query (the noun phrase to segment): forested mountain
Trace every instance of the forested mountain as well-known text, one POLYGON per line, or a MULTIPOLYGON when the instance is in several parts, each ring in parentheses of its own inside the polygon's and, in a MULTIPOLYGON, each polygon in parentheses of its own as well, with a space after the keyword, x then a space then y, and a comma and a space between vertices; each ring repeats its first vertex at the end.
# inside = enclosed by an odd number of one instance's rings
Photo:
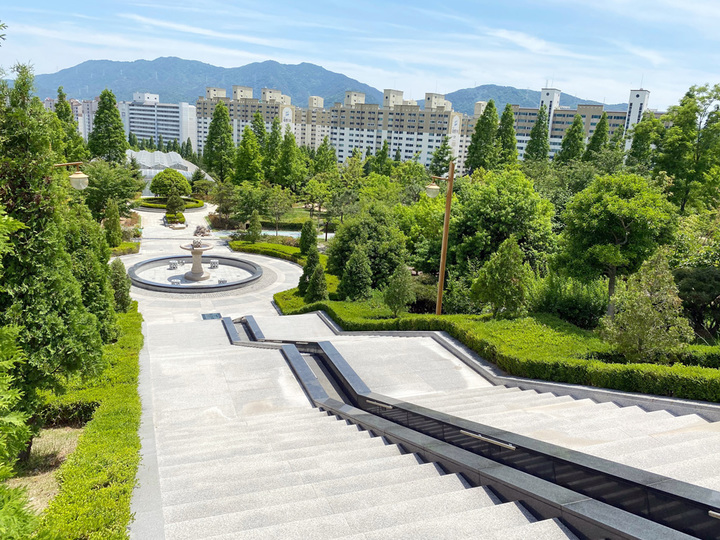
MULTIPOLYGON (((292 98, 292 104, 306 107, 308 96, 315 95, 323 97, 327 107, 343 99, 345 90, 365 91, 367 103, 382 103, 382 92, 366 84, 310 63, 291 65, 270 61, 249 64, 235 68, 224 68, 201 62, 171 57, 163 57, 151 61, 145 60, 122 62, 103 60, 88 61, 52 74, 36 75, 37 94, 40 98, 55 97, 59 86, 63 86, 69 97, 90 100, 106 88, 112 89, 118 100, 131 100, 133 92, 150 92, 159 94, 161 101, 170 103, 183 101, 194 103, 198 96, 204 95, 206 86, 226 88, 229 96, 233 85, 251 86, 254 90, 254 97, 260 98, 261 87, 276 88, 292 98)), ((499 111, 508 103, 532 107, 537 106, 540 100, 540 91, 518 89, 510 86, 482 85, 472 88, 462 89, 445 95, 456 110, 472 116, 475 101, 494 99, 499 111)), ((580 103, 599 103, 562 93, 560 105, 573 107, 580 103)), ((607 106, 615 110, 626 110, 626 104, 607 106)))

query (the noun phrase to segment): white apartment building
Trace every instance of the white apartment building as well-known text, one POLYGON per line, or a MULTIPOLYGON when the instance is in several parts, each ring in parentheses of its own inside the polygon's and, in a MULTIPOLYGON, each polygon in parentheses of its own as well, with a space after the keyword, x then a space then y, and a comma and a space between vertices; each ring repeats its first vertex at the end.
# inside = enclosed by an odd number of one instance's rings
POLYGON ((197 147, 197 118, 195 106, 184 102, 176 104, 161 103, 158 94, 135 92, 132 101, 120 101, 117 105, 123 124, 126 137, 132 132, 140 140, 148 140, 152 137, 156 143, 161 136, 165 143, 177 140, 180 145, 190 139, 195 151, 197 147))

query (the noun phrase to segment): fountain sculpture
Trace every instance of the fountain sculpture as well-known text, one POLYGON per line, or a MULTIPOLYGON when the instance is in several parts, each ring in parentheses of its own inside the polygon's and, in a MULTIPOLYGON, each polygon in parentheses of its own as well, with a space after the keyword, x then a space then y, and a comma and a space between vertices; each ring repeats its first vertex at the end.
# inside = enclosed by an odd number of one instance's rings
POLYGON ((205 244, 199 239, 194 239, 191 244, 183 245, 179 247, 190 252, 192 256, 192 266, 191 270, 185 273, 184 277, 190 281, 202 281, 207 279, 210 277, 210 273, 203 270, 202 263, 202 256, 203 252, 212 249, 213 245, 205 244))

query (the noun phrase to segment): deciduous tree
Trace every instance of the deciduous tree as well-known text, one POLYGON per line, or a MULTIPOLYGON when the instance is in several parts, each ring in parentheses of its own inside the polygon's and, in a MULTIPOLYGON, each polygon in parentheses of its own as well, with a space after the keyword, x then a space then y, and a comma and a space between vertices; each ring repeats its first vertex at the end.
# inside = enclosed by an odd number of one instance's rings
POLYGON ((496 107, 493 99, 491 99, 476 124, 467 153, 465 164, 465 168, 471 171, 480 168, 491 170, 497 166, 499 159, 499 151, 497 137, 498 133, 499 121, 496 107))
POLYGON ((222 102, 218 102, 214 108, 212 119, 208 128, 208 132, 203 151, 203 160, 206 170, 215 176, 216 180, 223 181, 232 176, 235 159, 235 147, 232 136, 232 129, 229 115, 227 107, 222 102))
POLYGON ((497 138, 499 149, 499 165, 516 165, 518 154, 517 151, 517 140, 514 125, 514 112, 511 104, 507 102, 502 114, 497 134, 497 138))
POLYGON ((555 155, 554 162, 562 164, 565 164, 575 160, 581 159, 585 150, 585 133, 583 119, 579 114, 576 114, 572 124, 563 137, 560 151, 555 155))
POLYGON ((237 157, 235 169, 234 182, 237 184, 247 181, 254 183, 261 183, 264 179, 264 173, 262 165, 262 156, 261 149, 254 132, 248 125, 244 127, 242 140, 239 145, 237 151, 237 157))
POLYGON ((397 267, 388 281, 388 283, 383 292, 383 301, 392 311, 394 317, 398 317, 400 313, 406 310, 407 306, 416 300, 416 296, 413 287, 412 275, 406 265, 402 264, 397 267))

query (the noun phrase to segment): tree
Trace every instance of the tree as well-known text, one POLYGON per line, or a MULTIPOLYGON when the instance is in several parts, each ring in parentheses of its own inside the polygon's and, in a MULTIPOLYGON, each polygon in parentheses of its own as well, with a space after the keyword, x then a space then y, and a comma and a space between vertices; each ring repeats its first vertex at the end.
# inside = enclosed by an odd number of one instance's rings
POLYGON ((119 258, 115 258, 109 265, 110 271, 110 282, 113 290, 115 307, 118 312, 126 312, 130 309, 132 302, 130 294, 131 281, 123 263, 119 258))
POLYGON ((563 215, 565 226, 561 237, 562 247, 561 261, 570 273, 582 277, 604 275, 608 277, 608 294, 609 298, 608 315, 612 317, 615 305, 613 297, 618 276, 635 272, 646 259, 661 245, 671 241, 676 225, 676 217, 674 209, 661 192, 646 179, 636 175, 619 174, 596 177, 587 188, 573 197, 563 215))
POLYGON ((117 202, 111 199, 107 204, 105 213, 104 226, 107 243, 111 247, 118 247, 122 242, 122 233, 117 202))
POLYGON ((255 135, 250 126, 245 126, 243 133, 243 137, 237 150, 237 156, 235 170, 234 181, 237 185, 244 181, 259 183, 264 180, 264 173, 262 165, 262 155, 260 146, 255 135))
POLYGON ((314 175, 331 172, 337 169, 337 159, 334 147, 330 143, 327 135, 323 140, 319 147, 318 147, 313 160, 313 168, 312 170, 314 175))
POLYGON ((583 161, 594 161, 607 146, 609 141, 609 127, 607 113, 604 111, 595 128, 595 130, 591 136, 584 153, 582 157, 583 161))
POLYGON ((108 200, 113 199, 118 203, 118 207, 124 210, 128 208, 127 202, 134 198, 136 194, 142 190, 146 183, 144 177, 136 178, 134 169, 129 168, 112 166, 106 161, 97 159, 83 167, 84 171, 89 177, 87 188, 81 192, 95 220, 99 221, 103 218, 108 200))
POLYGON ((300 295, 304 296, 307 291, 307 287, 311 277, 312 276, 316 266, 320 265, 319 253, 316 245, 314 245, 309 248, 302 274, 299 280, 298 289, 300 295))
POLYGON ((393 161, 396 163, 400 163, 402 160, 401 151, 399 147, 397 147, 395 152, 394 154, 393 161))
POLYGON ((709 181, 717 181, 716 175, 711 174, 712 170, 720 164, 720 108, 716 105, 720 99, 720 84, 713 86, 692 86, 677 106, 670 107, 669 111, 661 120, 670 126, 664 132, 658 142, 657 171, 664 171, 674 179, 670 189, 670 198, 683 215, 688 204, 703 203, 705 198, 714 203, 718 198, 716 184, 708 193, 703 190, 709 181))
POLYGON ((631 362, 655 361, 665 359, 668 355, 681 349, 684 344, 692 340, 694 334, 687 320, 682 315, 682 303, 669 266, 666 254, 661 249, 654 256, 643 263, 638 273, 629 278, 625 290, 618 294, 618 310, 614 317, 606 316, 601 322, 601 334, 621 353, 631 362))
POLYGON ((512 318, 522 316, 526 313, 528 301, 528 295, 532 277, 532 271, 526 261, 515 237, 511 236, 501 244, 499 248, 481 268, 471 288, 471 293, 474 300, 482 304, 490 304, 494 317, 512 318))
POLYGON ((325 181, 326 177, 333 173, 320 173, 308 181, 303 191, 305 196, 305 200, 310 206, 310 217, 312 218, 314 214, 315 208, 317 205, 318 214, 321 212, 323 204, 331 195, 328 183, 325 181))
POLYGON ((538 112, 536 121, 531 129, 528 142, 525 150, 523 159, 526 161, 547 161, 550 151, 550 147, 548 138, 549 134, 549 122, 547 109, 543 103, 538 112))
POLYGON ((514 125, 514 112, 511 104, 507 102, 502 114, 497 134, 497 138, 499 149, 499 163, 502 165, 515 165, 518 159, 517 148, 517 140, 514 125))
POLYGON ((214 108, 212 119, 208 128, 208 133, 203 152, 203 158, 205 169, 216 177, 216 179, 222 181, 232 176, 235 154, 235 146, 233 142, 231 125, 228 110, 223 102, 218 102, 214 108))
POLYGON ((269 213, 275 220, 276 235, 278 235, 280 219, 292 209, 293 197, 291 192, 275 184, 269 191, 267 199, 267 208, 269 213))
POLYGON ((157 146, 157 150, 163 152, 167 151, 166 150, 162 134, 159 134, 158 139, 157 146))
POLYGON ((313 220, 309 219, 303 223, 299 243, 300 253, 302 256, 306 256, 309 250, 313 245, 317 246, 317 230, 313 220))
POLYGON ((233 218, 243 222, 249 220, 253 212, 257 210, 259 214, 268 214, 268 197, 271 190, 265 185, 258 185, 248 182, 244 182, 240 185, 234 187, 233 204, 232 208, 233 218))
POLYGON ((136 135, 131 130, 128 135, 128 144, 131 150, 136 150, 138 149, 138 145, 139 143, 136 135))
POLYGON ((678 294, 682 300, 685 315, 690 319, 696 334, 700 337, 711 341, 717 338, 720 328, 720 272, 720 268, 712 266, 701 266, 699 267, 688 267, 675 269, 673 273, 678 287, 678 294))
POLYGON ((398 317, 401 312, 405 310, 407 306, 416 300, 416 296, 413 287, 412 277, 410 271, 406 265, 402 264, 397 267, 390 278, 386 287, 383 292, 383 301, 392 311, 394 317, 398 317))
POLYGON ((265 149, 263 159, 263 166, 265 173, 265 178, 271 183, 277 183, 277 177, 276 170, 280 157, 280 149, 283 139, 282 129, 279 117, 274 117, 270 131, 265 139, 265 149))
POLYGON ((654 147, 665 129, 661 121, 655 117, 654 113, 650 111, 645 111, 640 122, 633 127, 629 134, 632 141, 627 154, 626 165, 638 174, 646 174, 653 170, 655 166, 655 156, 654 147))
POLYGON ((65 161, 70 162, 87 161, 90 156, 83 138, 80 134, 70 104, 66 101, 66 96, 61 85, 58 89, 58 97, 55 108, 55 112, 61 123, 64 134, 64 144, 63 152, 65 161))
POLYGON ((230 182, 216 182, 211 194, 211 200, 217 207, 217 211, 221 219, 226 222, 228 221, 230 215, 235 209, 238 203, 238 187, 230 182))
POLYGON ((166 214, 177 214, 184 211, 186 206, 184 201, 175 188, 173 189, 167 199, 166 204, 166 214))
POLYGON ((88 138, 88 147, 93 157, 99 157, 109 162, 116 163, 124 163, 126 158, 125 152, 128 147, 120 114, 116 106, 116 98, 110 90, 106 89, 101 92, 99 99, 98 108, 93 121, 93 129, 88 138))
POLYGON ((288 188, 296 193, 305 179, 307 170, 303 161, 296 143, 296 140, 289 126, 287 126, 285 132, 280 148, 280 153, 275 172, 275 183, 288 188))
POLYGON ((388 176, 392 173, 393 161, 389 156, 390 148, 387 140, 384 140, 381 148, 374 157, 371 162, 371 172, 374 172, 380 175, 388 176))
POLYGON ((366 249, 373 275, 373 288, 381 288, 398 265, 404 262, 405 238, 394 222, 390 213, 383 205, 373 204, 366 209, 364 213, 355 218, 347 220, 338 230, 328 249, 328 272, 342 277, 346 263, 357 245, 362 245, 366 249))
POLYGON ((165 168, 154 176, 150 185, 150 189, 156 196, 163 197, 168 197, 174 191, 183 196, 189 196, 191 192, 190 184, 183 174, 176 170, 171 168, 165 168))
POLYGON ((444 137, 440 146, 436 148, 432 155, 432 159, 429 168, 430 174, 434 176, 443 176, 448 173, 450 163, 453 159, 452 150, 448 142, 448 137, 444 137))
POLYGON ((499 159, 499 151, 497 141, 499 122, 497 111, 494 101, 491 98, 475 125, 475 129, 468 147, 465 163, 465 168, 470 171, 480 168, 491 170, 497 166, 499 159))
POLYGON ((315 265, 315 267, 308 283, 306 292, 304 296, 304 302, 309 303, 323 301, 328 299, 327 283, 322 264, 315 265))
POLYGON ((266 140, 267 136, 267 132, 264 120, 261 111, 257 111, 253 114, 253 118, 251 124, 251 128, 255 136, 260 149, 263 154, 265 153, 266 140))
POLYGON ((258 210, 253 210, 253 211, 250 217, 249 224, 247 231, 246 238, 250 243, 255 243, 261 238, 262 234, 262 226, 258 210))
POLYGON ((581 159, 583 155, 585 147, 585 131, 582 117, 576 113, 572 124, 563 137, 560 151, 555 155, 554 162, 556 163, 565 164, 571 161, 581 159))
POLYGON ((363 246, 357 244, 353 251, 345 266, 337 291, 341 299, 345 299, 353 301, 366 299, 370 297, 372 292, 372 272, 367 254, 363 246))

